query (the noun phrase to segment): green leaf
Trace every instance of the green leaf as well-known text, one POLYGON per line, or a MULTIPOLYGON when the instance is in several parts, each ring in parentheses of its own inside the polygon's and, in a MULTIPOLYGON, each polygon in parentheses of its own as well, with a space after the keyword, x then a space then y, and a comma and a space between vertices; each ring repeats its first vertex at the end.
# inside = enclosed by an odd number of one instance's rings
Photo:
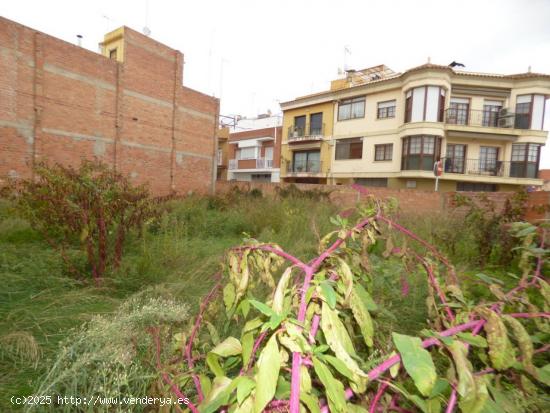
POLYGON ((242 354, 242 348, 241 344, 239 340, 233 337, 229 337, 215 347, 211 352, 218 355, 222 357, 227 357, 242 354))
POLYGON ((321 382, 325 388, 329 406, 331 412, 334 413, 346 412, 346 404, 344 388, 343 384, 339 381, 335 379, 326 365, 314 356, 313 358, 313 364, 315 372, 321 382))
POLYGON ((226 308, 226 311, 229 311, 232 307, 235 302, 236 295, 235 292, 235 288, 233 284, 229 283, 224 287, 223 292, 223 296, 224 304, 226 308))
POLYGON ((538 380, 548 386, 550 386, 550 364, 547 364, 541 368, 537 368, 538 380))
POLYGON ((327 362, 331 365, 341 374, 345 377, 349 378, 350 380, 354 380, 353 374, 341 360, 336 357, 329 355, 318 355, 320 356, 318 357, 327 362))
POLYGON ((353 374, 353 380, 351 384, 353 390, 358 393, 365 392, 367 381, 367 374, 360 369, 357 363, 351 356, 356 356, 351 340, 345 327, 339 318, 337 310, 331 310, 327 303, 323 302, 322 305, 321 328, 328 344, 335 354, 338 359, 340 359, 353 374))
POLYGON ((482 273, 478 273, 474 275, 476 277, 488 284, 491 284, 496 283, 501 285, 505 285, 503 281, 496 278, 491 277, 486 275, 482 273))
POLYGON ((485 338, 479 335, 473 335, 472 333, 468 332, 461 332, 463 333, 459 333, 456 335, 464 341, 471 345, 482 348, 486 348, 488 346, 487 342, 485 338))
POLYGON ((217 330, 209 321, 205 321, 206 325, 210 335, 212 341, 214 345, 218 345, 220 342, 219 334, 218 334, 217 330))
POLYGON ((274 295, 272 306, 274 312, 279 315, 283 313, 283 307, 285 294, 287 287, 289 281, 291 276, 292 271, 292 267, 288 267, 282 275, 277 285, 274 295))
POLYGON ((333 309, 334 309, 336 305, 337 298, 336 293, 328 281, 325 281, 320 284, 320 286, 323 297, 332 310, 333 309))
POLYGON ((353 274, 350 267, 345 261, 338 257, 336 258, 338 265, 338 274, 340 278, 336 284, 340 287, 343 283, 342 291, 343 296, 344 294, 344 301, 347 302, 351 294, 353 286, 353 274))
POLYGON ((251 355, 253 347, 254 341, 253 331, 250 331, 244 334, 243 334, 241 338, 242 348, 243 366, 245 367, 248 365, 251 355))
POLYGON ((372 320, 367 308, 357 292, 357 290, 354 286, 350 299, 350 306, 355 319, 360 327, 363 338, 365 342, 368 347, 373 347, 373 337, 374 333, 372 320))
POLYGON ((283 315, 275 314, 273 314, 267 324, 271 330, 275 330, 281 323, 283 321, 284 317, 283 315))
POLYGON ((303 404, 307 407, 310 413, 320 413, 319 402, 318 398, 315 396, 316 395, 303 393, 301 391, 300 395, 300 399, 303 404))
POLYGON ((472 367, 467 357, 467 348, 465 344, 459 341, 455 340, 448 348, 452 356, 458 377, 458 384, 456 389, 459 394, 465 401, 469 401, 475 399, 477 391, 476 385, 472 371, 472 367))
POLYGON ((217 377, 221 377, 225 376, 225 373, 219 363, 219 356, 213 353, 208 353, 206 358, 206 362, 210 369, 215 375, 217 377))
POLYGON ((359 296, 365 305, 368 311, 372 312, 376 312, 378 310, 378 306, 377 305, 374 301, 371 296, 368 292, 361 284, 355 282, 354 287, 355 291, 359 296))
POLYGON ((428 396, 432 390, 437 378, 437 373, 430 354, 422 346, 420 338, 403 335, 396 333, 392 333, 393 340, 401 356, 402 362, 406 371, 413 380, 418 389, 424 396, 428 396))
POLYGON ((256 383, 251 379, 249 377, 243 376, 243 378, 240 382, 237 387, 237 401, 240 406, 243 402, 249 395, 256 385, 256 383))
POLYGON ((275 335, 273 334, 260 354, 257 364, 258 370, 256 381, 257 384, 256 388, 254 404, 254 413, 261 413, 268 403, 272 400, 275 393, 281 362, 279 350, 275 335))
POLYGON ((506 393, 501 391, 496 387, 489 385, 488 388, 492 397, 498 406, 499 409, 498 412, 515 413, 523 413, 513 401, 509 399, 506 393))
POLYGON ((208 394, 211 392, 212 384, 210 380, 206 375, 202 374, 200 374, 199 377, 199 379, 203 393, 204 394, 208 394))
POLYGON ((262 313, 270 317, 277 314, 270 308, 270 307, 265 304, 255 300, 249 299, 250 304, 252 305, 262 313))
MULTIPOLYGON (((389 369, 391 378, 395 378, 396 377, 399 371, 401 365, 400 361, 399 363, 396 363, 389 369)), ((395 351, 393 351, 389 354, 389 358, 390 358, 397 354, 395 351)))
POLYGON ((516 319, 507 315, 503 315, 502 319, 510 326, 519 346, 521 357, 521 362, 524 370, 536 378, 538 378, 538 373, 532 361, 534 350, 533 344, 528 333, 522 324, 516 319))
POLYGON ((493 311, 488 309, 481 309, 480 313, 486 320, 484 327, 486 333, 489 349, 489 357, 494 368, 498 370, 503 370, 511 367, 516 359, 515 356, 515 352, 508 337, 506 328, 500 316, 493 311))
POLYGON ((202 413, 212 413, 227 402, 229 395, 227 391, 230 387, 230 386, 234 381, 224 376, 215 377, 212 384, 212 388, 210 392, 203 401, 200 406, 199 411, 202 413))

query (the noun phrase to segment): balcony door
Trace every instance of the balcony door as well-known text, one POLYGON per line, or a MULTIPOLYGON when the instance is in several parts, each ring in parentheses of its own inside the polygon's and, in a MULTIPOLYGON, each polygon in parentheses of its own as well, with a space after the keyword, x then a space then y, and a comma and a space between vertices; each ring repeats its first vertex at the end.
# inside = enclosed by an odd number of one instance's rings
POLYGON ((520 129, 529 129, 530 127, 532 111, 532 95, 521 95, 516 97, 515 122, 515 128, 520 129))
POLYGON ((323 113, 316 113, 310 115, 310 131, 309 135, 316 136, 322 135, 323 115, 323 113))
POLYGON ((458 144, 448 144, 447 147, 445 162, 445 172, 452 173, 458 173, 463 174, 465 167, 466 145, 458 144))
POLYGON ((298 116, 294 118, 294 127, 293 136, 295 137, 299 137, 304 136, 305 132, 306 124, 306 116, 304 115, 302 116, 298 116))
POLYGON ((492 127, 498 127, 498 117, 503 105, 501 101, 487 101, 487 99, 484 103, 483 118, 482 122, 483 126, 492 127))
POLYGON ((320 151, 299 151, 293 153, 292 172, 303 172, 318 173, 320 170, 320 151))
POLYGON ((479 170, 484 173, 495 176, 500 176, 502 172, 501 171, 502 162, 498 161, 499 147, 493 147, 481 146, 480 149, 479 170))
POLYGON ((451 98, 450 102, 450 106, 448 110, 447 122, 452 124, 463 125, 467 125, 469 118, 469 105, 470 101, 466 98, 451 98))

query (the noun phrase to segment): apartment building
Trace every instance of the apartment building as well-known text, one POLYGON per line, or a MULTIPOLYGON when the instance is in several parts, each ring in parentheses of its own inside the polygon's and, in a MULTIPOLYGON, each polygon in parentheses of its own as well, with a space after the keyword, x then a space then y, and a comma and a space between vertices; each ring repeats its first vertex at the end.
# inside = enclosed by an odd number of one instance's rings
POLYGON ((282 117, 265 114, 252 119, 240 119, 231 130, 228 141, 228 168, 227 179, 239 181, 274 182, 280 182, 280 158, 282 130, 281 125, 282 117))
POLYGON ((529 72, 513 75, 474 73, 428 63, 397 74, 384 65, 357 71, 348 71, 345 77, 332 81, 330 90, 283 103, 283 160, 290 166, 282 169, 282 180, 289 182, 313 182, 339 184, 355 183, 379 187, 434 189, 434 167, 441 166, 439 189, 445 191, 487 191, 514 190, 521 186, 538 186, 543 184, 538 174, 541 147, 545 144, 547 132, 543 130, 546 101, 550 95, 550 75, 529 72), (327 164, 315 169, 307 161, 323 157, 327 164), (296 167, 304 158, 308 168, 297 171, 296 167), (311 114, 322 113, 323 126, 319 128, 319 121, 311 114))

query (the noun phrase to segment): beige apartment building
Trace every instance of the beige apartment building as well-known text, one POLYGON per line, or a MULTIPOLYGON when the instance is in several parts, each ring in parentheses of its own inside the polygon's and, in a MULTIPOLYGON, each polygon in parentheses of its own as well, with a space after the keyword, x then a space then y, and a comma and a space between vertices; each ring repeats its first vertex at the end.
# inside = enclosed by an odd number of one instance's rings
MULTIPOLYGON (((323 182, 338 184, 358 183, 363 185, 396 188, 434 189, 434 167, 440 166, 442 171, 439 181, 439 189, 445 191, 490 191, 513 190, 523 186, 541 186, 542 182, 538 175, 541 148, 546 142, 547 132, 543 130, 546 102, 550 94, 550 75, 530 72, 512 75, 476 73, 456 70, 450 67, 428 63, 397 74, 384 65, 357 71, 347 71, 346 76, 332 82, 328 91, 302 97, 281 104, 283 111, 283 156, 291 165, 295 159, 301 159, 299 143, 319 142, 329 147, 328 164, 323 170, 323 182), (293 136, 304 116, 328 105, 332 108, 332 114, 323 117, 333 124, 322 128, 329 132, 310 140, 302 136, 297 140, 293 136)), ((281 167, 281 180, 289 182, 295 180, 296 171, 281 167)), ((307 171, 299 173, 304 182, 308 182, 307 171)), ((317 168, 314 176, 320 176, 317 168)))

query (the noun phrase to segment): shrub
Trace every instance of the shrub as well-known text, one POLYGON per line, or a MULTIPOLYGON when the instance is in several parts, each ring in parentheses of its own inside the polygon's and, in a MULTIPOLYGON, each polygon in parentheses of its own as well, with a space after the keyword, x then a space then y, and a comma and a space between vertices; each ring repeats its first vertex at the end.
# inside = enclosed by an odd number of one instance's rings
POLYGON ((131 185, 127 178, 99 162, 83 161, 78 169, 57 164, 50 166, 44 162, 37 164, 34 169, 35 179, 13 181, 10 186, 10 194, 15 203, 16 212, 28 220, 33 228, 43 235, 47 242, 59 252, 74 273, 78 272, 65 252, 69 245, 79 244, 85 255, 93 278, 98 284, 109 266, 118 267, 122 256, 125 240, 129 231, 140 227, 144 222, 155 214, 155 205, 151 202, 147 188, 140 186, 136 187, 131 185))
MULTIPOLYGON (((359 221, 354 224, 341 216, 331 220, 338 227, 320 240, 318 256, 310 260, 302 260, 272 243, 263 243, 252 239, 228 252, 224 265, 224 277, 204 299, 185 345, 186 366, 173 378, 163 375, 165 383, 183 382, 182 389, 171 387, 175 395, 187 394, 192 402, 187 407, 193 412, 235 411, 244 412, 277 411, 311 411, 352 412, 396 410, 440 411, 445 403, 448 413, 459 407, 462 412, 505 411, 509 403, 506 394, 542 393, 548 384, 548 366, 542 367, 537 355, 547 350, 545 346, 535 349, 535 343, 544 344, 546 337, 550 287, 542 276, 543 264, 550 252, 540 247, 545 231, 526 223, 513 224, 513 236, 520 240, 522 273, 513 289, 504 293, 498 281, 481 274, 480 279, 492 294, 490 301, 479 301, 459 285, 459 278, 450 262, 430 244, 388 217, 384 205, 374 202, 361 208, 359 221), (386 311, 373 288, 375 278, 402 274, 391 268, 383 275, 372 264, 370 254, 382 236, 387 240, 383 257, 401 261, 408 273, 423 268, 427 286, 425 305, 430 327, 415 332, 412 325, 406 334, 381 328, 378 323, 386 311), (405 244, 394 244, 390 235, 396 231, 424 248, 422 255, 405 244), (438 351, 427 351, 432 346, 440 347, 438 351), (204 322, 208 331, 199 331, 204 322)), ((403 284, 402 295, 408 294, 408 287, 403 284)))

